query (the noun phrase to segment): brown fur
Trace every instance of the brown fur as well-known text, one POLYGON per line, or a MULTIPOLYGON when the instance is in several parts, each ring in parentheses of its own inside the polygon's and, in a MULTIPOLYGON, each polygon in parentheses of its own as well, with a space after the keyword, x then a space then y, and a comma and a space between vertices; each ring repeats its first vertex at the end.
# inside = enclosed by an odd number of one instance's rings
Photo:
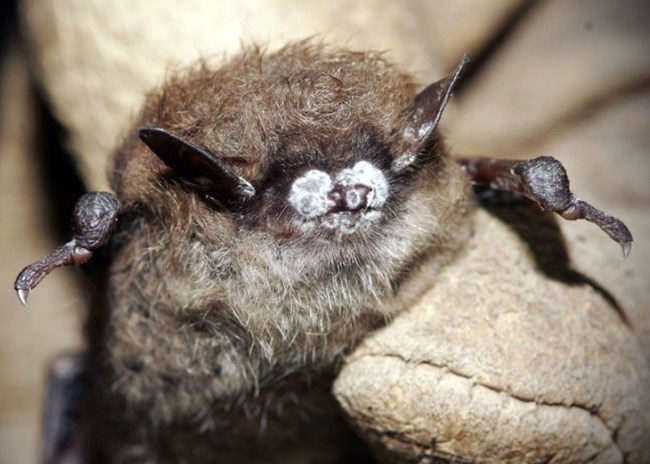
POLYGON ((412 303, 469 234, 468 182, 458 166, 448 160, 438 135, 431 136, 423 161, 407 174, 390 178, 391 195, 381 221, 362 233, 336 238, 319 231, 300 232, 290 220, 285 198, 291 178, 309 169, 341 169, 363 158, 385 167, 399 154, 391 150, 419 86, 377 53, 358 53, 328 48, 308 40, 271 53, 252 47, 215 70, 204 64, 169 79, 160 91, 149 96, 138 126, 162 127, 217 155, 238 175, 254 184, 257 199, 239 212, 216 208, 174 179, 173 172, 133 135, 116 154, 112 182, 125 210, 117 236, 118 250, 110 269, 106 307, 94 356, 98 362, 100 453, 118 462, 295 462, 320 457, 319 462, 349 462, 355 447, 328 394, 331 377, 337 363, 363 336, 412 303))

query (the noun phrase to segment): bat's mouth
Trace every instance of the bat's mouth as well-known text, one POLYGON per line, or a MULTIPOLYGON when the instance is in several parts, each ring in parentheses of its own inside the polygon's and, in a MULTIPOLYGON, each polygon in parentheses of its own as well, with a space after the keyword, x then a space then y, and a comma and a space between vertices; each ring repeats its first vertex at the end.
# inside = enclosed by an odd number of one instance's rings
POLYGON ((347 211, 330 212, 320 217, 318 221, 323 228, 339 232, 345 234, 353 233, 366 228, 380 219, 382 215, 381 211, 373 208, 367 208, 367 209, 347 211))
POLYGON ((299 218, 294 224, 298 229, 304 232, 317 231, 339 237, 352 234, 366 230, 373 226, 382 218, 382 211, 372 208, 355 210, 346 210, 332 211, 310 219, 299 218))

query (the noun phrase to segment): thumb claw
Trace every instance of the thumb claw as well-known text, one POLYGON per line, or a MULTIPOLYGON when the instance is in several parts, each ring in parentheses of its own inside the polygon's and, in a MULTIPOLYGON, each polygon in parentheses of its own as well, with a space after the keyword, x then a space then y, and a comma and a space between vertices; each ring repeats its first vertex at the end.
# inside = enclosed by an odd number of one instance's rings
POLYGON ((631 250, 632 242, 633 241, 625 241, 621 242, 623 257, 625 260, 629 255, 631 250))
POLYGON ((29 290, 21 289, 16 289, 17 294, 18 298, 23 305, 27 307, 29 306, 28 301, 27 299, 29 294, 29 290))

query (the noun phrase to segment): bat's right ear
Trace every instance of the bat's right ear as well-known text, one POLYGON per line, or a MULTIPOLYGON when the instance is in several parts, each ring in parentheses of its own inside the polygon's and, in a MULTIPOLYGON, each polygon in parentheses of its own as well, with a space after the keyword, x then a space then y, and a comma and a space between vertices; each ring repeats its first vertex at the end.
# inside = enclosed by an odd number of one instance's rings
POLYGON ((144 127, 139 130, 139 137, 175 174, 182 183, 199 192, 210 199, 215 200, 228 206, 236 206, 242 204, 254 196, 256 190, 248 181, 232 172, 224 163, 211 153, 164 129, 152 127, 144 127))
POLYGON ((406 110, 406 118, 397 132, 393 148, 393 154, 394 158, 391 167, 392 172, 400 172, 417 160, 438 125, 444 109, 463 70, 469 61, 469 55, 465 54, 454 72, 445 78, 430 85, 420 92, 414 99, 411 104, 406 110))

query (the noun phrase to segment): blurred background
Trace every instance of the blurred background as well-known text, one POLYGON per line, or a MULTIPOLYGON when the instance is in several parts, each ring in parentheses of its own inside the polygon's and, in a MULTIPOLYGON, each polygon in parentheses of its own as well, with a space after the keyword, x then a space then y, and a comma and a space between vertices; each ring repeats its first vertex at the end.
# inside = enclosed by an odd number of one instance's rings
POLYGON ((20 269, 70 238, 68 220, 75 199, 86 190, 107 189, 107 160, 134 117, 146 91, 162 81, 166 74, 203 56, 216 63, 225 54, 236 52, 242 43, 255 41, 274 48, 289 40, 318 35, 324 40, 357 49, 380 49, 427 85, 455 67, 464 51, 473 54, 471 65, 443 123, 453 153, 525 158, 546 154, 558 157, 568 169, 576 193, 624 220, 636 236, 632 256, 622 264, 618 249, 589 224, 563 224, 576 267, 610 290, 621 303, 642 350, 650 360, 649 268, 650 258, 650 47, 650 2, 642 0, 579 0, 485 1, 475 0, 377 0, 309 2, 294 0, 248 0, 240 2, 184 1, 21 0, 0 4, 0 331, 0 463, 30 463, 38 460, 40 419, 47 362, 53 355, 82 347, 81 330, 85 307, 83 271, 76 269, 58 269, 31 294, 29 309, 19 305, 11 286, 20 269))

